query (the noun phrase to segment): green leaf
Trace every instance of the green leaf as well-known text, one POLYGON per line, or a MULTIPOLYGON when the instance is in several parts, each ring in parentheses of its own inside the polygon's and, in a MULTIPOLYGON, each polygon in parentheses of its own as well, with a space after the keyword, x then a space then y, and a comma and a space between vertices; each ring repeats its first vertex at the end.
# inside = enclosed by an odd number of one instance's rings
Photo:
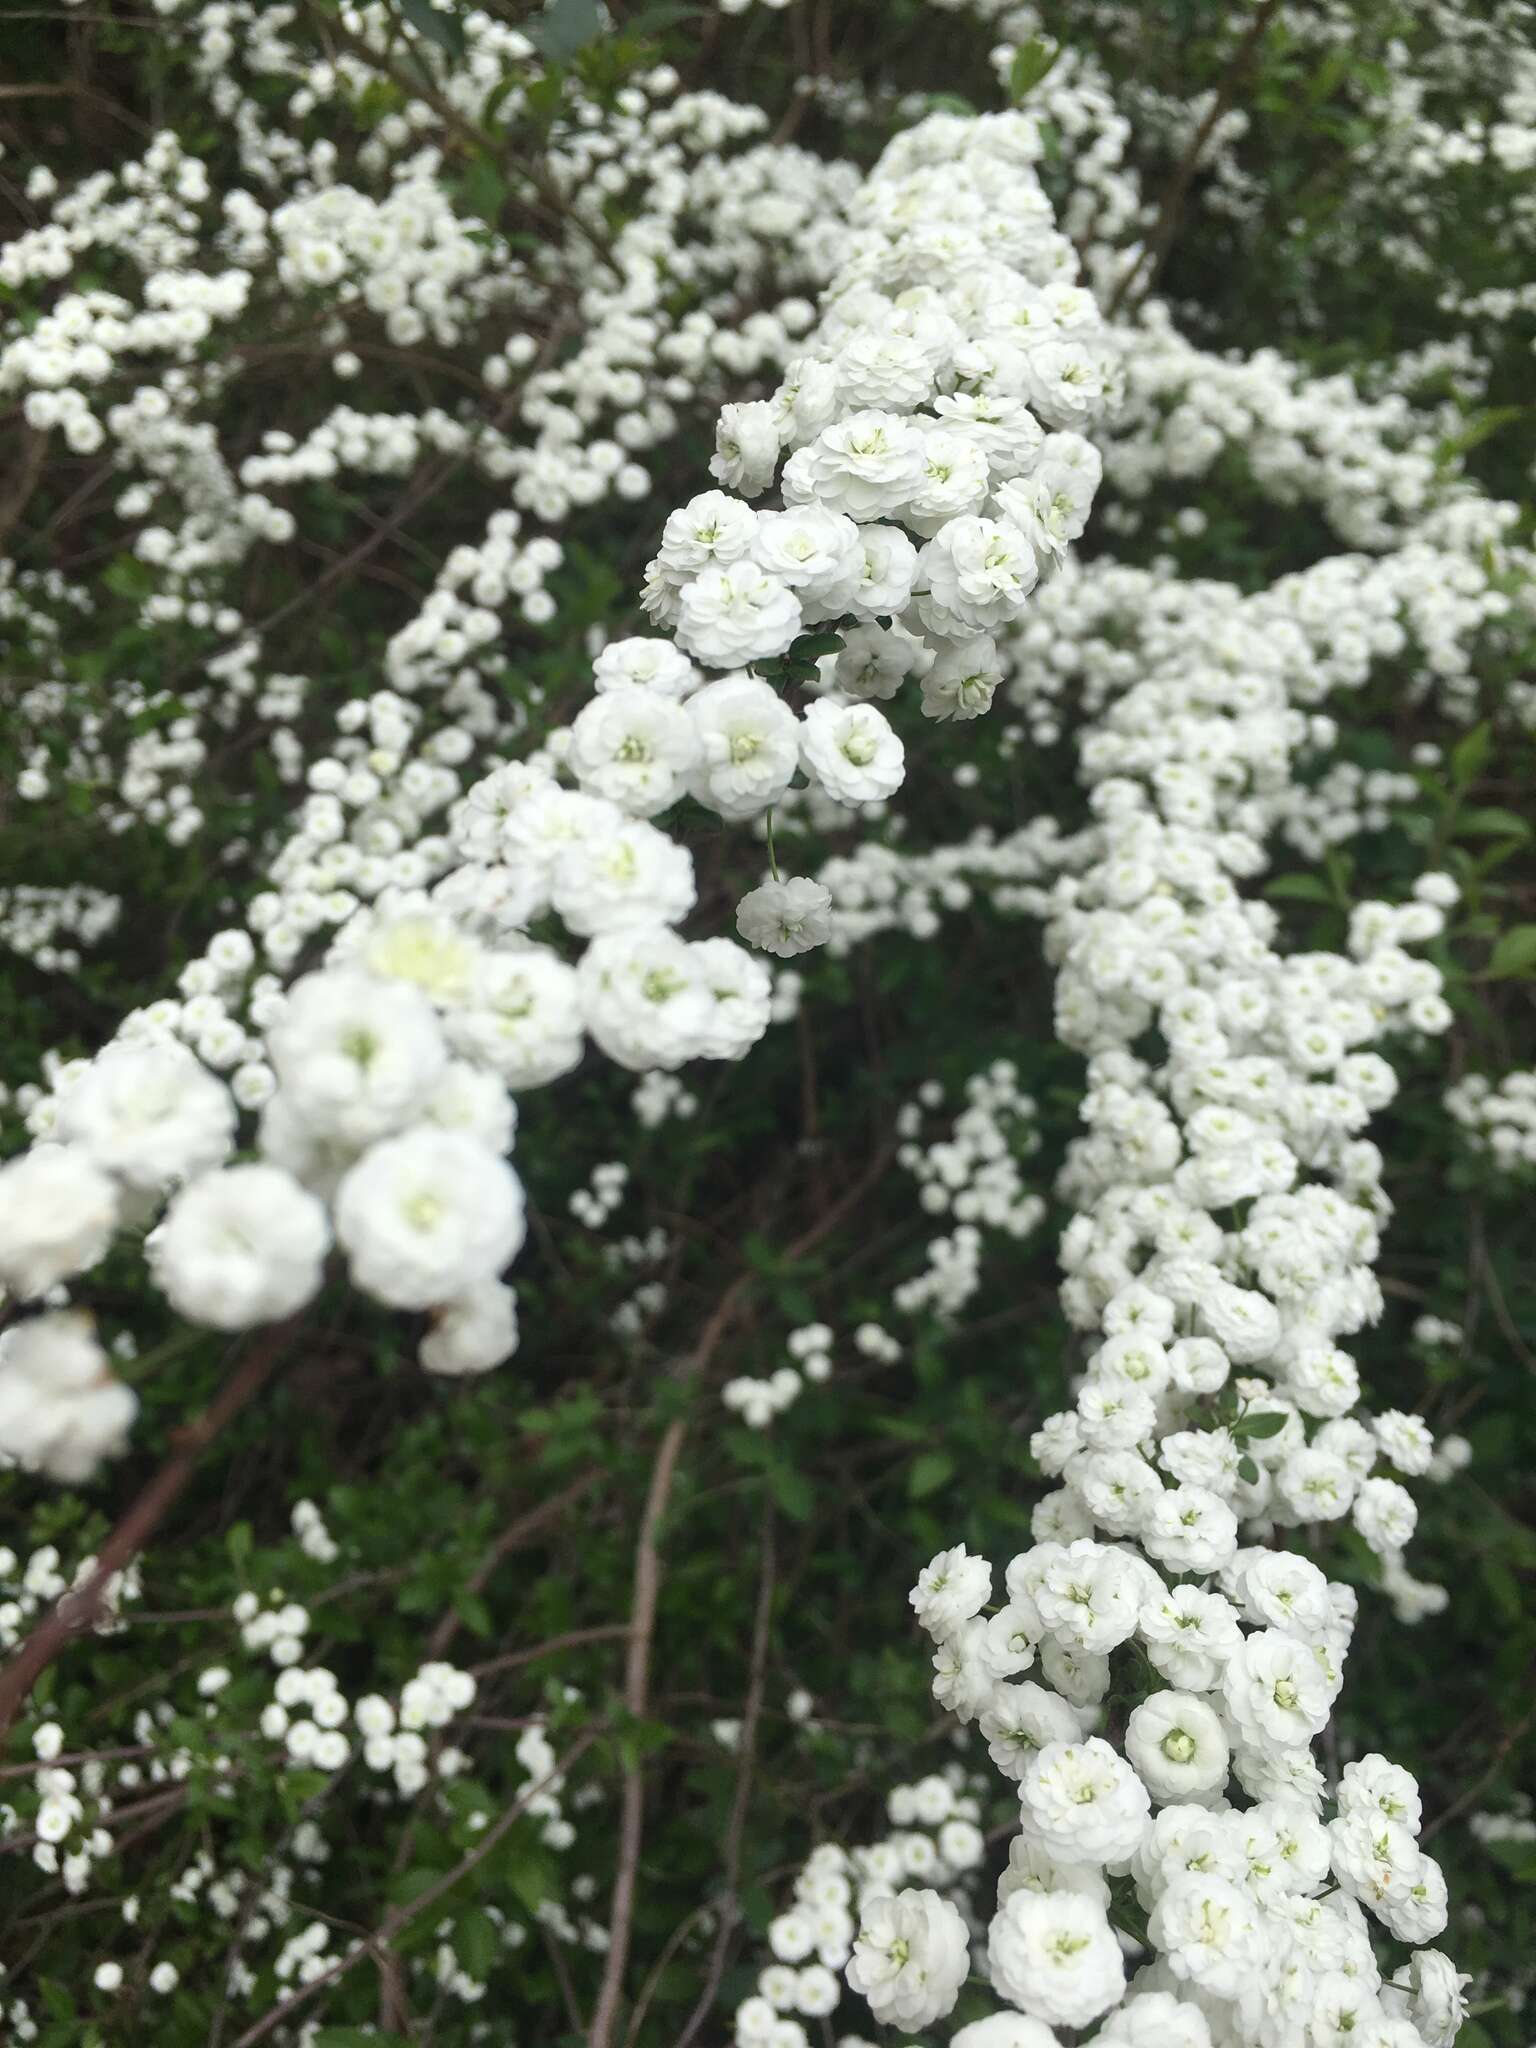
POLYGON ((913 1501, 925 1498, 943 1487, 953 1476, 955 1469, 954 1458, 940 1450, 921 1454, 910 1467, 908 1481, 908 1494, 913 1501))
POLYGON ((401 11, 406 19, 421 36, 453 58, 462 58, 467 51, 463 27, 454 11, 440 11, 430 0, 400 0, 401 11))
POLYGON ((1493 736, 1491 723, 1485 722, 1472 729, 1457 745, 1450 755, 1451 778, 1456 787, 1463 788, 1472 782, 1485 764, 1491 750, 1493 736))
POLYGON ((1334 895, 1325 882, 1317 876, 1309 874, 1294 874, 1275 878, 1265 886, 1265 896, 1275 899, 1291 899, 1334 904, 1334 895))
POLYGON ((243 1569, 252 1554, 253 1544, 253 1532, 249 1522, 241 1521, 231 1526, 226 1535, 225 1541, 228 1554, 238 1574, 243 1575, 243 1569))
POLYGON ((1503 934, 1496 944, 1486 972, 1487 978, 1507 978, 1525 976, 1536 966, 1536 924, 1516 925, 1503 934))
POLYGON ((1017 105, 1045 79, 1062 54, 1062 46, 1051 44, 1036 36, 1018 49, 1013 59, 1009 74, 1009 90, 1012 101, 1017 105))
POLYGON ((1253 1485, 1258 1483, 1260 1476, 1260 1470, 1256 1463, 1250 1456, 1245 1455, 1239 1460, 1238 1469, 1239 1478, 1246 1484, 1253 1485))
POLYGON ((833 630, 799 636, 787 651, 787 660, 807 663, 813 662, 824 656, 841 651, 844 645, 843 635, 833 630))
POLYGON ((1287 1418, 1283 1413, 1272 1411, 1261 1411, 1240 1416, 1231 1428, 1232 1436, 1239 1441, 1269 1438, 1280 1433, 1285 1426, 1287 1418))
POLYGON ((507 1880, 511 1890, 529 1914, 534 1914, 556 1891, 556 1873, 550 1861, 540 1852, 521 1851, 517 1861, 509 1868, 507 1880))
POLYGON ((777 1466, 770 1469, 768 1476, 769 1486, 776 1502, 784 1512, 797 1521, 807 1521, 813 1511, 815 1495, 812 1485, 803 1474, 788 1466, 777 1466))
POLYGON ((602 20, 597 0, 550 0, 539 15, 521 25, 522 32, 549 62, 564 64, 601 32, 602 20))
POLYGON ((1487 408, 1473 416, 1463 431, 1444 440, 1437 449, 1437 460, 1445 464, 1476 448, 1504 427, 1521 418, 1529 408, 1517 405, 1505 405, 1487 408))
POLYGON ((1456 822, 1456 834, 1470 836, 1492 836, 1506 834, 1522 838, 1530 838, 1532 830, 1530 823, 1515 812, 1498 807, 1471 807, 1460 813, 1456 822))
POLYGON ((488 155, 478 155, 468 165, 459 184, 459 194, 468 212, 487 223, 493 223, 498 219, 506 199, 507 188, 503 177, 488 155))
POLYGON ((489 1978, 501 1952, 500 1938, 496 1925, 485 1911, 475 1908, 460 1918, 453 1937, 453 1949, 463 1969, 478 1982, 483 1983, 489 1978))
POLYGON ((473 1633, 483 1638, 489 1637, 493 1632, 494 1624, 490 1611, 484 1599, 465 1586, 455 1588, 452 1597, 452 1606, 460 1618, 473 1633))

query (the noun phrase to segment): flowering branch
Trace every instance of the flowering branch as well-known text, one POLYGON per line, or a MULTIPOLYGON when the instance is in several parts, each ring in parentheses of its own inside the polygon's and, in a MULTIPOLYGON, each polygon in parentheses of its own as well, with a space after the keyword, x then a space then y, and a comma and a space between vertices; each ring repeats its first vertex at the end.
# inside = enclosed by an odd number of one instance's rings
POLYGON ((284 1362, 302 1334, 301 1326, 291 1321, 264 1332, 204 1414, 172 1433, 173 1452, 102 1544, 85 1582, 60 1597, 50 1615, 27 1637, 0 1673, 0 1738, 9 1730, 39 1678, 74 1639, 95 1627, 105 1612, 113 1580, 141 1553, 190 1480, 206 1448, 258 1395, 284 1362))

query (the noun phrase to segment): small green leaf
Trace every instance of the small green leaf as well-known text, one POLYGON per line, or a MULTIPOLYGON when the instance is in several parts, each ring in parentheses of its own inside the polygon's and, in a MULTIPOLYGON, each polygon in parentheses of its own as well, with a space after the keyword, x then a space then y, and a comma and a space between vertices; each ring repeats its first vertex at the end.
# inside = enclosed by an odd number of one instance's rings
POLYGON ((1232 1436, 1239 1441, 1269 1438, 1280 1433, 1285 1426, 1287 1418, 1283 1413, 1272 1411, 1261 1411, 1240 1416, 1231 1428, 1232 1436))
POLYGON ((495 1924, 484 1910, 474 1908, 460 1919, 453 1935, 454 1954, 467 1974, 482 1984, 489 1978, 501 1952, 500 1937, 495 1924))
POLYGON ((1472 729, 1455 747, 1450 757, 1451 778, 1456 787, 1463 788, 1472 782, 1485 764, 1491 750, 1493 733, 1491 723, 1485 722, 1472 729))
POLYGON ((1532 828, 1528 821, 1515 812, 1498 807, 1471 807, 1460 813, 1456 822, 1457 836, 1494 836, 1506 834, 1522 838, 1531 838, 1532 828))
POLYGON ((1246 1484, 1253 1485, 1258 1483, 1260 1476, 1260 1470, 1256 1463, 1250 1456, 1245 1455, 1239 1460, 1238 1469, 1239 1478, 1246 1484))
POLYGON ((1012 101, 1017 105, 1045 79, 1062 54, 1062 46, 1051 44, 1036 36, 1018 49, 1013 59, 1009 75, 1009 90, 1012 101))
POLYGON ((814 1506, 814 1489, 803 1474, 788 1466, 774 1466, 768 1473, 769 1485, 775 1500, 782 1510, 794 1520, 803 1522, 809 1519, 814 1506))
POLYGON ((1504 978, 1523 977, 1536 968, 1536 923, 1514 926, 1502 935, 1495 947, 1486 972, 1488 978, 1504 978))
POLYGON ((462 58, 466 52, 464 29, 455 12, 441 10, 432 4, 432 0, 400 0, 401 10, 406 19, 421 36, 453 58, 462 58))
POLYGON ((798 637, 787 651, 786 659, 806 663, 813 662, 826 655, 839 653, 845 644, 841 633, 830 631, 823 631, 798 637))
POLYGON ((508 1872, 508 1885, 528 1913, 534 1914, 556 1891, 555 1872, 550 1862, 539 1852, 522 1851, 508 1872))
POLYGON ((494 1624, 490 1611, 484 1599, 464 1585, 456 1588, 452 1596, 452 1606, 459 1617, 473 1633, 483 1638, 489 1637, 493 1632, 494 1624))
POLYGON ((601 32, 602 20, 597 0, 550 0, 539 15, 521 25, 522 31, 546 59, 553 63, 565 64, 601 32))
POLYGON ((1271 899, 1292 899, 1332 904, 1335 899, 1327 884, 1318 877, 1310 874, 1296 874, 1277 877, 1266 885, 1264 894, 1271 899))
POLYGON ((954 1459, 945 1452, 933 1451, 920 1455, 909 1469, 908 1492, 910 1499, 920 1500, 936 1492, 952 1478, 955 1470, 954 1459))

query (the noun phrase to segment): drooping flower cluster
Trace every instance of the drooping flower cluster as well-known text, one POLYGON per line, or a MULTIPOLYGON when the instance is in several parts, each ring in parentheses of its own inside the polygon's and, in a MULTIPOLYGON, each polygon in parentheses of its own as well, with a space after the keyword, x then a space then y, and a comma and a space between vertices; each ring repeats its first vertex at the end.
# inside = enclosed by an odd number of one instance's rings
POLYGON ((1516 1070, 1495 1079, 1482 1075, 1469 1075, 1446 1090, 1445 1107, 1465 1133, 1468 1144, 1503 1172, 1518 1172, 1536 1164, 1536 1071, 1516 1070))
MULTIPOLYGON (((768 1027, 773 989, 764 967, 729 940, 677 934, 696 899, 690 851, 650 821, 686 795, 730 821, 768 812, 802 769, 825 798, 849 807, 891 796, 903 778, 903 746, 875 702, 917 675, 932 718, 984 711, 1002 674, 996 643, 1081 530, 1099 469, 1076 428, 1098 409, 1113 373, 1092 299, 1070 282, 1074 261, 1032 168, 1041 143, 1030 119, 1009 114, 971 123, 937 115, 894 143, 850 207, 851 231, 821 318, 772 399, 724 410, 714 468, 745 496, 709 491, 670 517, 647 583, 647 608, 678 640, 620 639, 596 657, 591 701, 539 751, 460 790, 449 733, 408 763, 416 709, 387 693, 344 714, 334 756, 311 763, 300 831, 279 854, 250 922, 279 973, 297 964, 312 933, 337 929, 325 967, 293 983, 253 974, 257 949, 242 931, 223 933, 181 977, 187 1000, 140 1013, 93 1063, 61 1067, 28 1118, 51 1145, 0 1170, 0 1213, 15 1215, 0 1277, 31 1298, 96 1264, 119 1225, 161 1218, 146 1244, 151 1277, 179 1314, 221 1330, 284 1320, 315 1297, 334 1243, 364 1294, 436 1320, 420 1351, 428 1369, 461 1374, 501 1362, 517 1342, 512 1297, 499 1277, 523 1238, 521 1186, 505 1161, 513 1124, 507 1094, 568 1073, 590 1037, 608 1057, 639 1072, 743 1054, 768 1027), (766 677, 750 672, 822 622, 838 628, 836 661, 798 717, 766 677), (260 1110, 257 1163, 228 1166, 242 1110, 260 1110), (553 917, 585 948, 576 962, 527 934, 553 917), (415 807, 413 848, 384 795, 393 774, 415 807), (783 461, 781 508, 753 507, 783 461), (420 828, 447 804, 448 832, 429 842, 420 828)), ((133 1397, 93 1370, 81 1451, 54 1451, 13 1368, 13 1456, 78 1477, 123 1441, 133 1397)), ((343 193, 272 221, 296 262, 323 284, 335 249, 369 260, 389 224, 343 193)), ((491 604, 518 579, 486 551, 448 568, 430 644, 452 662, 495 631, 491 604)), ((749 903, 744 930, 782 955, 824 937, 823 891, 774 879, 749 903)), ((53 376, 47 336, 13 346, 10 377, 53 376)), ((153 176, 202 190, 171 150, 153 176)), ((255 481, 274 482, 294 452, 274 446, 255 481)), ((393 662, 395 682, 417 692, 428 678, 393 662)))

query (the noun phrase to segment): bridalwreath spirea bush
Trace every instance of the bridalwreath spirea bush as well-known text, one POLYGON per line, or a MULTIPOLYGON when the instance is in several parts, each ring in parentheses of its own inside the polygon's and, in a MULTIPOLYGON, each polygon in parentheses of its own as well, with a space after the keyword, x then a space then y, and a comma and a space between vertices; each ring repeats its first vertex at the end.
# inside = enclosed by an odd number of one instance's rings
POLYGON ((1529 493, 1536 76, 1531 8, 1270 1, 1220 22, 1106 3, 662 8, 156 0, 151 17, 42 10, 14 24, 17 84, 0 95, 3 732, 0 1124, 0 2030, 54 2048, 520 2042, 866 2048, 1428 2048, 1518 2040, 1529 1975, 1530 1398, 1536 1291, 1520 1253, 1536 936, 1531 808, 1536 586, 1529 493))

